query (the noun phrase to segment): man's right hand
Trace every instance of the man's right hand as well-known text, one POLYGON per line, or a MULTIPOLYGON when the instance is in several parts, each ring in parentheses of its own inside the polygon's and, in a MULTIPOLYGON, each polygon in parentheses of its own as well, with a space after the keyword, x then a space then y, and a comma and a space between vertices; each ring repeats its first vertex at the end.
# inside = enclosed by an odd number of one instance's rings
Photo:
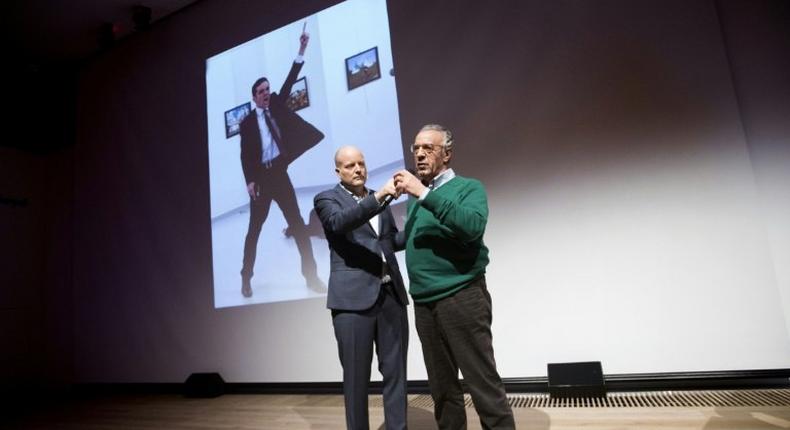
POLYGON ((300 36, 300 48, 298 54, 300 55, 304 55, 307 45, 309 41, 309 36, 310 35, 305 32, 303 32, 300 36))
POLYGON ((253 200, 255 200, 256 196, 255 189, 255 183, 253 182, 251 182, 247 184, 247 189, 248 193, 253 200))
POLYGON ((407 170, 400 170, 394 176, 394 182, 395 182, 397 191, 402 194, 403 193, 409 194, 415 197, 420 197, 421 194, 426 188, 419 179, 407 170))
POLYGON ((378 202, 381 203, 387 195, 392 195, 396 199, 400 197, 400 192, 396 188, 394 184, 394 179, 390 178, 384 185, 381 189, 375 192, 375 197, 378 202))

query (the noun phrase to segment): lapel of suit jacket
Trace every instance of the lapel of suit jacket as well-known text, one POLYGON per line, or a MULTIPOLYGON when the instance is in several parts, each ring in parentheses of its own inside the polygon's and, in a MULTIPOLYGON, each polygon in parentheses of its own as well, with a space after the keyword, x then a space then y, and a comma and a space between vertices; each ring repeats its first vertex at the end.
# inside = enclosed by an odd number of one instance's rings
POLYGON ((288 129, 288 125, 282 125, 288 121, 284 118, 289 110, 285 105, 279 94, 275 92, 270 97, 269 109, 273 120, 277 125, 280 131, 280 142, 277 143, 280 151, 280 156, 283 156, 286 160, 290 155, 291 137, 288 129))
POLYGON ((383 234, 381 233, 385 231, 386 231, 385 228, 389 228, 390 218, 391 215, 389 215, 386 206, 385 208, 381 210, 378 214, 379 222, 379 235, 383 234))
MULTIPOLYGON (((337 184, 335 191, 340 195, 340 200, 343 205, 350 207, 354 207, 351 205, 360 205, 351 194, 348 190, 346 190, 341 184, 337 184)), ((370 220, 368 220, 362 228, 367 228, 373 237, 378 237, 378 235, 371 225, 370 220)), ((379 216, 379 227, 379 231, 381 231, 381 216, 379 216)), ((368 193, 372 193, 372 191, 368 189, 368 193)))
MULTIPOLYGON (((382 229, 383 212, 379 210, 378 214, 377 212, 378 218, 377 216, 378 229, 374 229, 372 226, 370 221, 367 223, 370 228, 373 232, 374 235, 378 238, 383 230, 382 229)), ((367 189, 368 195, 375 193, 372 189, 367 189)))

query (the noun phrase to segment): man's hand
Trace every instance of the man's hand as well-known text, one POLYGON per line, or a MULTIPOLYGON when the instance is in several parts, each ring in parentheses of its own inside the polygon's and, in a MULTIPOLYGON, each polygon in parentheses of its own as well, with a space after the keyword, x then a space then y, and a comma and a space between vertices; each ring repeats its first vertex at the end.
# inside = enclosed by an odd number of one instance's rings
POLYGON ((392 195, 396 199, 402 194, 396 189, 393 178, 390 178, 385 184, 382 188, 375 193, 375 198, 380 204, 383 200, 387 195, 392 195))
POLYGON ((300 37, 300 44, 299 55, 304 55, 305 50, 307 46, 309 39, 309 34, 305 32, 303 32, 300 37))
POLYGON ((253 182, 251 182, 247 184, 247 191, 251 198, 254 200, 256 199, 255 187, 255 183, 253 182))
POLYGON ((415 197, 419 197, 426 188, 419 179, 407 170, 400 170, 393 177, 396 189, 400 193, 407 193, 415 197))

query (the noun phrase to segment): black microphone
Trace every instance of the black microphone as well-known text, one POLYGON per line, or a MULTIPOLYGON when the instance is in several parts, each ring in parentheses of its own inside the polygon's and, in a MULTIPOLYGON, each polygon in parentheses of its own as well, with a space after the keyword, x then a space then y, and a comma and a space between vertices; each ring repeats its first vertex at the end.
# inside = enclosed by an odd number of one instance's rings
POLYGON ((394 196, 390 194, 389 194, 385 196, 381 204, 382 209, 383 208, 387 206, 394 200, 394 196))

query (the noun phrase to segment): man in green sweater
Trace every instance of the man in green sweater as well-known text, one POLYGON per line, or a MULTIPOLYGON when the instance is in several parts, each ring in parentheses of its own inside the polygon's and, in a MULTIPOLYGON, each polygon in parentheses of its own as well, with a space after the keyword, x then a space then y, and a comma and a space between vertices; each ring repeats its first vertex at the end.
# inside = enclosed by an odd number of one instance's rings
POLYGON ((462 387, 457 374, 461 371, 484 429, 514 429, 515 424, 502 381, 496 369, 491 336, 491 299, 486 287, 485 270, 488 263, 488 250, 483 241, 488 212, 487 199, 483 185, 474 179, 457 176, 449 166, 452 157, 453 141, 451 132, 443 126, 431 124, 422 127, 411 147, 416 167, 416 176, 403 169, 394 176, 397 191, 411 195, 405 228, 398 236, 396 246, 405 247, 411 294, 415 305, 415 324, 422 346, 434 408, 435 418, 440 429, 466 429, 466 417, 462 387))

